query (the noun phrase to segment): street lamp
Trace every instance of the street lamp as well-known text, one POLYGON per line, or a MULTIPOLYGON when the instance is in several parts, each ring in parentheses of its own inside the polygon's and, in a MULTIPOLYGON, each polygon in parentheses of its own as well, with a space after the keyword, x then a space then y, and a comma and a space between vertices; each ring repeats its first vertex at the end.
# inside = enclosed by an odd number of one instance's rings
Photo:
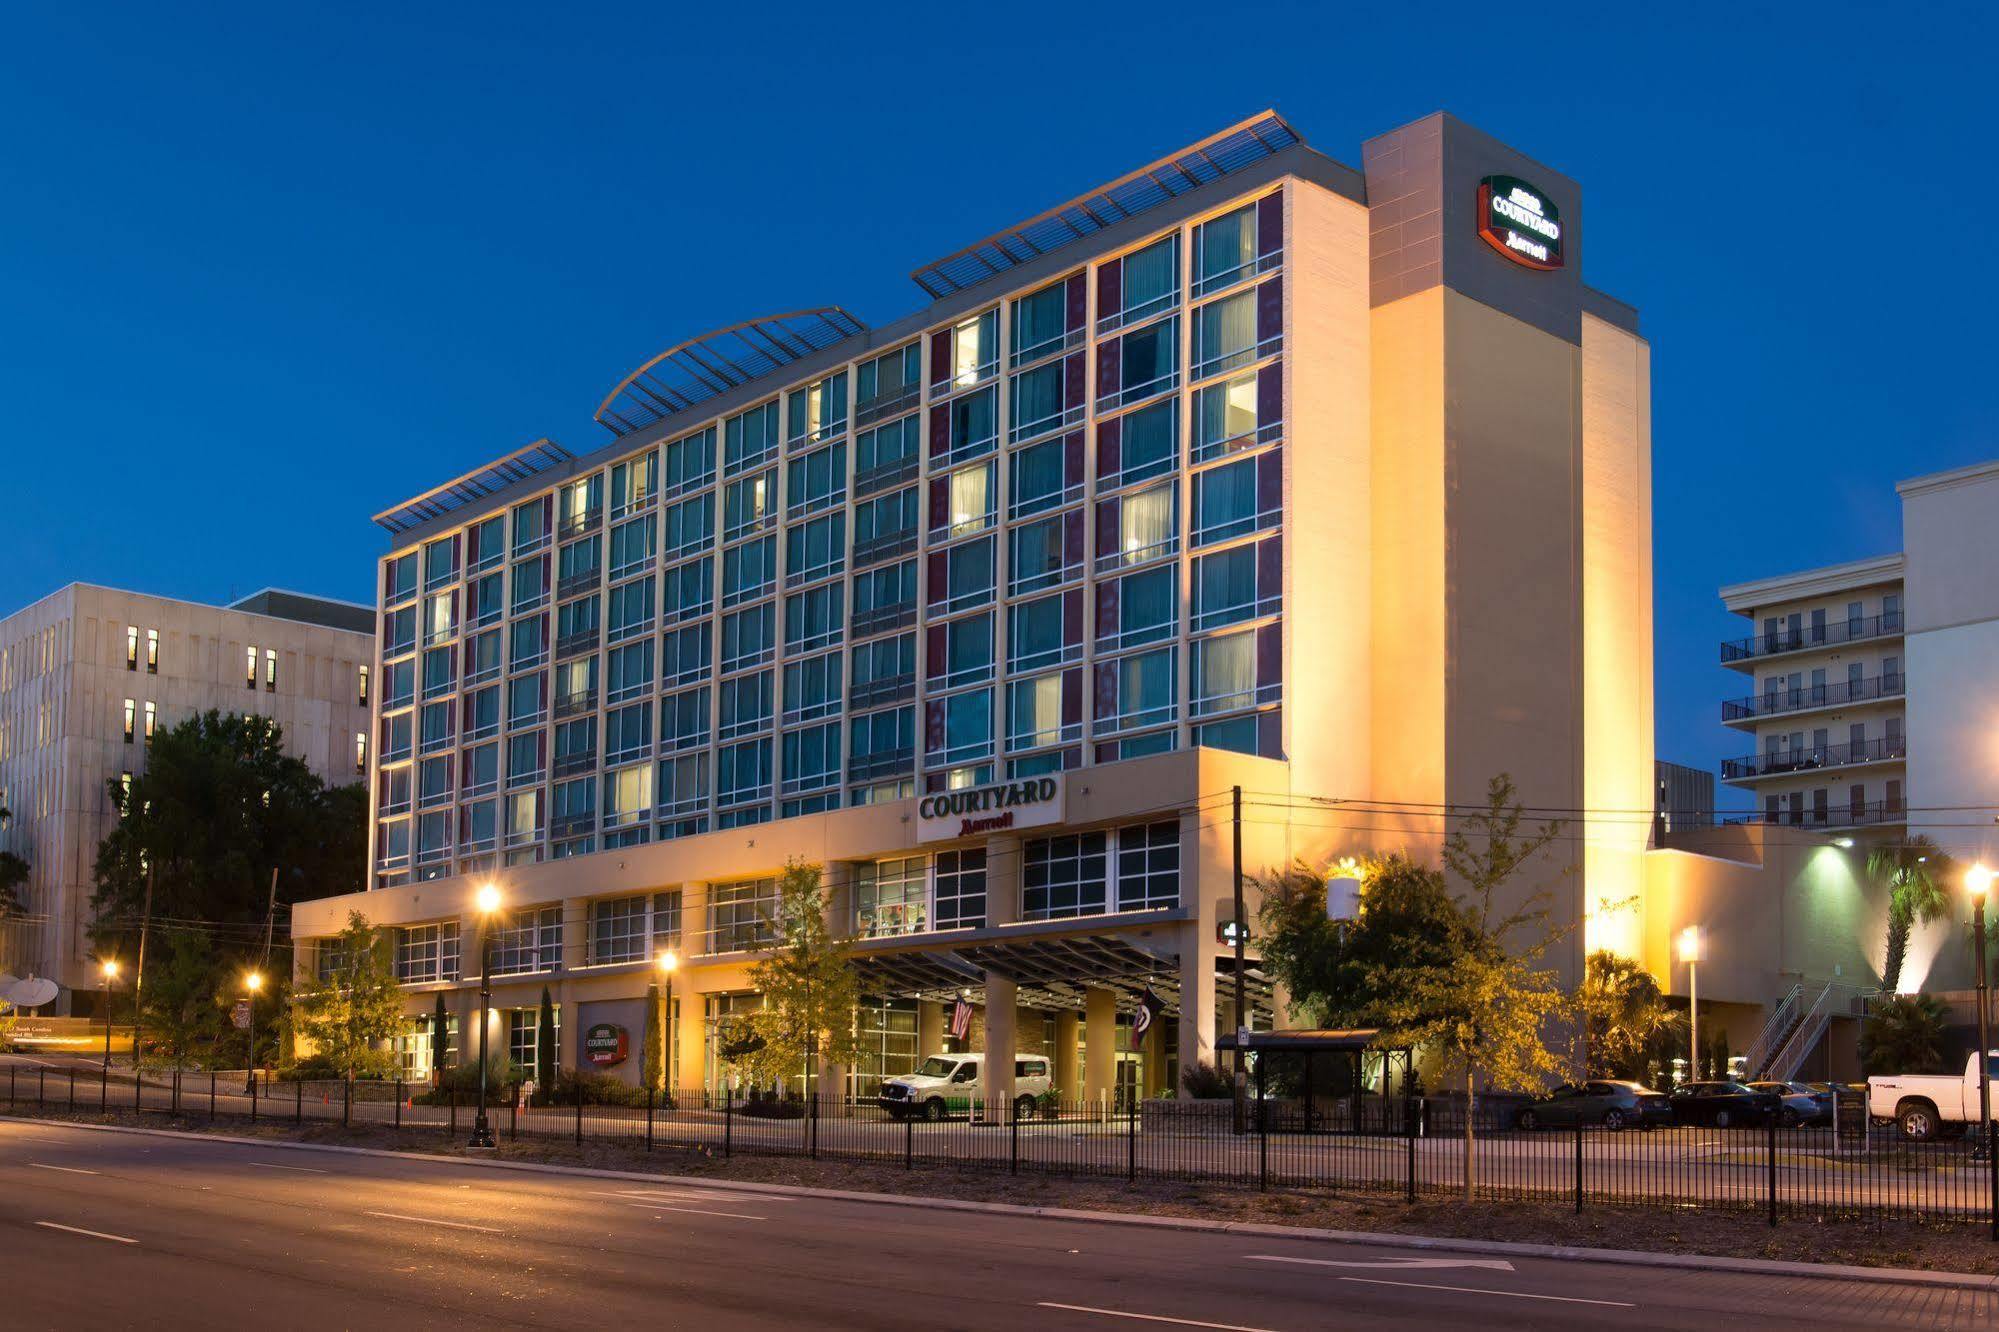
POLYGON ((255 1002, 263 981, 261 974, 253 970, 244 977, 248 1018, 248 1056, 246 1062, 246 1094, 255 1094, 255 1002))
POLYGON ((488 1046, 491 1026, 490 1007, 490 965, 491 919, 500 906, 500 894, 496 885, 489 882, 479 888, 475 896, 475 904, 480 915, 480 1060, 478 1109, 470 1147, 477 1149, 492 1149, 496 1146, 487 1115, 488 1046))
POLYGON ((1690 1038, 1689 1081, 1699 1081, 1698 1007, 1697 966, 1705 957, 1705 940, 1699 925, 1688 925, 1680 934, 1678 944, 1679 958, 1688 967, 1690 1011, 1690 1038))
POLYGON ((664 983, 664 1001, 660 1010, 662 1078, 666 1085, 665 1092, 671 1105, 673 1070, 672 1066, 673 1040, 673 977, 679 961, 676 953, 669 948, 656 957, 657 970, 664 983))
POLYGON ((1990 1056, 1989 1008, 1987 962, 1986 905, 1995 874, 1980 862, 1967 871, 1966 885, 1973 899, 1976 998, 1978 1007, 1978 1050, 1975 1064, 1979 1087, 1981 1136, 1987 1139, 1986 1146, 1990 1148, 1991 1121, 1989 1060, 1990 1056))
POLYGON ((102 961, 101 968, 106 984, 105 1019, 105 1037, 103 1059, 103 1071, 107 1077, 110 1068, 114 985, 120 966, 114 958, 102 961))

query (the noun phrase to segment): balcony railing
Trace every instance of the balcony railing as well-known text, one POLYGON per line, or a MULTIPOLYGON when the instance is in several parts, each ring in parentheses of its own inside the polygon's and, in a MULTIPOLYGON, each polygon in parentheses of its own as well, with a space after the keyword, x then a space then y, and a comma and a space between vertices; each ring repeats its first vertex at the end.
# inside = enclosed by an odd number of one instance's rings
POLYGON ((1850 618, 1817 626, 1805 625, 1723 642, 1720 647, 1720 659, 1724 664, 1788 653, 1900 635, 1903 631, 1903 617, 1900 611, 1871 617, 1850 618))
POLYGON ((1761 811, 1724 820, 1730 824, 1756 824, 1797 827, 1816 830, 1832 830, 1906 822, 1909 810, 1904 800, 1897 799, 1858 803, 1830 804, 1824 809, 1810 808, 1783 808, 1761 811))
POLYGON ((1899 673, 1854 681, 1841 681, 1815 685, 1786 686, 1767 690, 1761 694, 1723 702, 1724 723, 1770 717, 1806 710, 1901 696, 1905 690, 1904 678, 1899 673))
POLYGON ((1793 774, 1875 762, 1900 760, 1906 757, 1906 740, 1897 737, 1876 739, 1858 744, 1831 745, 1764 753, 1724 760, 1722 770, 1723 780, 1738 781, 1793 774))

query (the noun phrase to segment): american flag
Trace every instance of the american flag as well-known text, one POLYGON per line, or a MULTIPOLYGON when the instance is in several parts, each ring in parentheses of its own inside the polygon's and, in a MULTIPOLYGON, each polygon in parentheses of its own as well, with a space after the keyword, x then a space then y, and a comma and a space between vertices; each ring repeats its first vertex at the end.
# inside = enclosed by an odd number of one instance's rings
POLYGON ((956 999, 949 1023, 950 1034, 957 1040, 966 1040, 971 1030, 973 1013, 971 1005, 961 996, 956 999))
POLYGON ((1141 1046, 1155 1019, 1163 1009, 1163 1003, 1147 985, 1144 989, 1133 1019, 1133 1045, 1141 1046))

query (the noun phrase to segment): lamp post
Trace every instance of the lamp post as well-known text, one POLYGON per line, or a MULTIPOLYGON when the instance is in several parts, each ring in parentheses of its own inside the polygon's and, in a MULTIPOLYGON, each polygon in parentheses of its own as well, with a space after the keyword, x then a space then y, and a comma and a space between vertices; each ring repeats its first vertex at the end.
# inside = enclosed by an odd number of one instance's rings
POLYGON ((678 965, 677 953, 670 949, 660 952, 655 965, 664 984, 663 1002, 660 1012, 660 1026, 662 1077, 668 1098, 672 1096, 674 1034, 673 1001, 673 977, 678 965))
POLYGON ((1680 959, 1688 968, 1690 1012, 1689 1081, 1700 1081, 1699 1063, 1697 965, 1704 959, 1705 941, 1699 925, 1689 925, 1680 933, 1678 947, 1680 959))
POLYGON ((247 1013, 248 1053, 246 1061, 246 1094, 254 1094, 255 1086, 256 1059, 255 1003, 263 981, 261 974, 252 970, 244 977, 247 1013))
POLYGON ((106 984, 105 1021, 105 1036, 103 1058, 103 1073, 108 1077, 111 1058, 112 1023, 114 1014, 113 1005, 114 988, 119 969, 119 965, 115 959, 107 959, 100 965, 106 984))
POLYGON ((490 949, 491 919, 501 903, 497 885, 487 883, 479 888, 474 900, 480 915, 479 945, 480 949, 480 1060, 478 1109, 472 1137, 469 1146, 475 1149, 492 1149, 496 1146, 487 1115, 488 1081, 488 1050, 491 1024, 490 1011, 490 949))
POLYGON ((1989 1005, 1987 963, 1986 905, 1995 874, 1980 862, 1967 871, 1966 883, 1973 900, 1976 999, 1978 1008, 1978 1047, 1976 1067, 1979 1074, 1980 1126, 1981 1141, 1989 1137, 1991 1116, 1989 1059, 1990 1055, 1989 1005))

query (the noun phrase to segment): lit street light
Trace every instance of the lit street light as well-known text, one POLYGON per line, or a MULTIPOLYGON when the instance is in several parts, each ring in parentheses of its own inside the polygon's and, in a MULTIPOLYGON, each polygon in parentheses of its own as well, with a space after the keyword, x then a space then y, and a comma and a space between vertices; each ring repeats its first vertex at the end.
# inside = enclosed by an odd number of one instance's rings
POLYGON ((1690 1042, 1689 1081, 1700 1081, 1699 1062, 1697 964, 1705 958, 1705 940, 1699 925, 1689 925, 1680 933, 1678 945, 1680 960, 1687 965, 1689 982, 1690 1042))
POLYGON ((103 1059, 103 1070, 107 1078, 110 1067, 114 985, 119 971, 119 965, 115 959, 108 959, 102 962, 101 967, 106 984, 105 1017, 105 1037, 103 1059))
POLYGON ((255 1002, 263 980, 261 974, 253 970, 245 976, 244 983, 247 994, 246 1005, 248 1016, 248 1056, 246 1062, 246 1093, 255 1094, 256 1053, 255 1043, 255 1002))
POLYGON ((677 954, 670 949, 659 953, 655 965, 664 983, 664 1001, 660 1009, 662 1077, 668 1104, 672 1105, 673 1002, 672 993, 673 977, 678 965, 677 954))
POLYGON ((490 882, 480 886, 474 900, 480 916, 480 1060, 478 1109, 470 1146, 476 1149, 492 1149, 496 1146, 487 1115, 488 1046, 490 1034, 490 956, 491 922, 500 905, 500 894, 496 885, 490 882))
MULTIPOLYGON (((1978 1049, 1975 1064, 1978 1076, 1982 1146, 1989 1151, 1992 1147, 1990 1091, 1990 1052, 1989 1007, 1987 961, 1986 905, 1995 875, 1993 871, 1980 863, 1972 866, 1966 875, 1966 886, 1973 900, 1978 1049)), ((1994 1225, 1999 1228, 1999 1214, 1995 1214, 1994 1225)))

